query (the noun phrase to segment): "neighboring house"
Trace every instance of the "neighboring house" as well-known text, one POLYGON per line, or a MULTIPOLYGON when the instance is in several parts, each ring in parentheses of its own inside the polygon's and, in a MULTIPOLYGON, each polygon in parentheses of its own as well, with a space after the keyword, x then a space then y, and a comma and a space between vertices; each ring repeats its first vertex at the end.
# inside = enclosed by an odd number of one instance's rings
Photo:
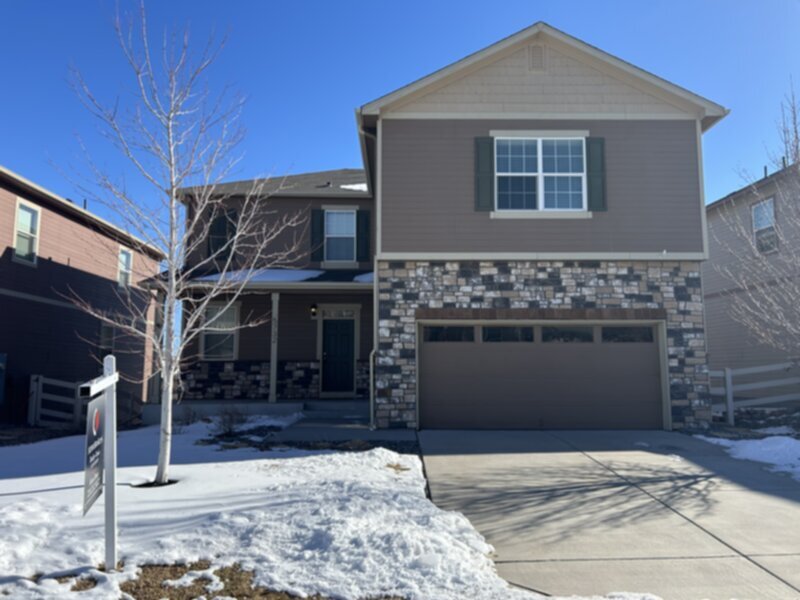
POLYGON ((229 317, 232 322, 271 308, 275 323, 206 341, 215 350, 189 368, 184 377, 189 398, 267 398, 271 380, 278 379, 273 399, 366 395, 369 389, 369 352, 374 350, 373 422, 379 427, 466 428, 666 428, 696 425, 710 419, 700 270, 707 255, 701 148, 701 134, 727 115, 727 109, 543 24, 539 23, 356 110, 365 170, 306 174, 291 178, 264 204, 271 210, 311 209, 305 257, 292 265, 301 269, 264 272, 229 317))
MULTIPOLYGON (((770 260, 780 260, 781 242, 800 244, 800 221, 796 207, 800 194, 800 182, 797 175, 797 166, 793 164, 738 190, 708 205, 707 212, 710 246, 709 259, 703 266, 704 297, 709 358, 709 368, 717 370, 727 367, 734 369, 766 365, 784 362, 790 357, 787 353, 760 342, 745 325, 737 321, 732 314, 735 303, 742 301, 742 291, 737 281, 732 280, 728 272, 744 273, 747 278, 756 276, 752 273, 755 261, 748 257, 753 250, 763 253, 770 260), (781 227, 782 240, 777 239, 776 226, 781 227)), ((791 252, 796 256, 798 245, 791 252)))
POLYGON ((69 299, 76 295, 96 308, 112 312, 124 309, 123 298, 140 277, 156 275, 160 253, 144 246, 125 232, 73 203, 0 166, 0 244, 3 250, 0 259, 0 353, 6 362, 5 381, 0 384, 0 422, 21 423, 27 416, 30 379, 33 374, 70 382, 84 381, 101 374, 101 357, 112 352, 117 355, 119 371, 124 379, 119 388, 121 416, 126 417, 143 400, 146 380, 151 371, 152 353, 143 343, 133 340, 82 311, 69 299))

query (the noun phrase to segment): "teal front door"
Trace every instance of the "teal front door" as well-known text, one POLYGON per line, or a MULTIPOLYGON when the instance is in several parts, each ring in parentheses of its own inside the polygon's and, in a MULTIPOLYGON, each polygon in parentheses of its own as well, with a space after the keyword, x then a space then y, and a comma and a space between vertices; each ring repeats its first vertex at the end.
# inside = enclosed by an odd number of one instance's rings
POLYGON ((355 321, 351 319, 329 319, 323 320, 322 361, 322 393, 354 393, 354 379, 355 321))

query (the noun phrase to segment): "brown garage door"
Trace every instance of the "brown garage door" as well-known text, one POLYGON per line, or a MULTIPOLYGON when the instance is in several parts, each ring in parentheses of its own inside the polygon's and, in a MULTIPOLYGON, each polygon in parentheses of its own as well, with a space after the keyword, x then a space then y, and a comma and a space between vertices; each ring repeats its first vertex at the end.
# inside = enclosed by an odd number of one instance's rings
POLYGON ((650 325, 502 325, 485 324, 481 325, 421 325, 419 388, 420 392, 420 425, 424 428, 508 429, 653 429, 662 427, 663 422, 657 330, 650 325))

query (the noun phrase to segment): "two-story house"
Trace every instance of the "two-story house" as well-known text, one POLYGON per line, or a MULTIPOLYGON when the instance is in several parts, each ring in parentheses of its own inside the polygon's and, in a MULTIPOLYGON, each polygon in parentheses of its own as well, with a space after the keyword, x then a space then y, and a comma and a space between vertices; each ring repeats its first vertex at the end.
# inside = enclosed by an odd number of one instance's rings
POLYGON ((272 323, 212 341, 225 355, 204 355, 185 375, 189 397, 267 397, 274 380, 272 398, 364 395, 373 386, 371 413, 377 427, 468 428, 668 428, 694 425, 710 419, 700 267, 708 252, 703 194, 701 134, 726 115, 727 109, 540 22, 522 31, 359 108, 356 114, 365 170, 306 174, 291 178, 268 202, 270 209, 305 206, 309 209, 308 257, 294 268, 265 271, 229 318, 233 321, 258 307, 271 307, 272 323), (375 376, 369 380, 371 351, 375 376))
POLYGON ((0 259, 0 365, 0 422, 20 423, 27 418, 31 375, 75 383, 95 377, 100 373, 102 356, 114 352, 122 379, 118 391, 121 418, 133 417, 145 396, 146 382, 152 370, 152 348, 91 316, 76 305, 78 299, 111 314, 127 310, 129 293, 142 279, 156 275, 162 253, 78 205, 0 166, 0 245, 3 249, 0 259))

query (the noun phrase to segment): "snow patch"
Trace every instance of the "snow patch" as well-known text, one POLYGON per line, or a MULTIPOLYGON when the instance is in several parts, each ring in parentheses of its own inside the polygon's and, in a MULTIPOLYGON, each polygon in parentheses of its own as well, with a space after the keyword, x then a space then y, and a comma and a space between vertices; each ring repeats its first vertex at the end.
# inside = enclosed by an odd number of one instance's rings
POLYGON ((222 280, 233 283, 246 281, 255 283, 264 282, 300 282, 319 277, 325 271, 308 269, 276 269, 246 270, 240 270, 230 271, 224 274, 215 274, 198 277, 193 280, 197 281, 216 282, 222 280))
POLYGON ((355 282, 368 283, 372 283, 374 280, 374 272, 368 272, 355 276, 353 281, 355 282))
POLYGON ((344 184, 340 185, 340 188, 348 190, 357 191, 361 191, 365 192, 368 191, 367 184, 365 183, 357 183, 355 184, 344 184))
POLYGON ((733 440, 697 435, 694 436, 709 443, 721 446, 734 458, 759 462, 770 465, 772 471, 788 473, 800 482, 800 441, 792 437, 778 435, 756 440, 733 440))
POLYGON ((769 435, 793 435, 797 433, 793 427, 784 425, 782 426, 775 426, 756 429, 754 431, 758 433, 769 435))

